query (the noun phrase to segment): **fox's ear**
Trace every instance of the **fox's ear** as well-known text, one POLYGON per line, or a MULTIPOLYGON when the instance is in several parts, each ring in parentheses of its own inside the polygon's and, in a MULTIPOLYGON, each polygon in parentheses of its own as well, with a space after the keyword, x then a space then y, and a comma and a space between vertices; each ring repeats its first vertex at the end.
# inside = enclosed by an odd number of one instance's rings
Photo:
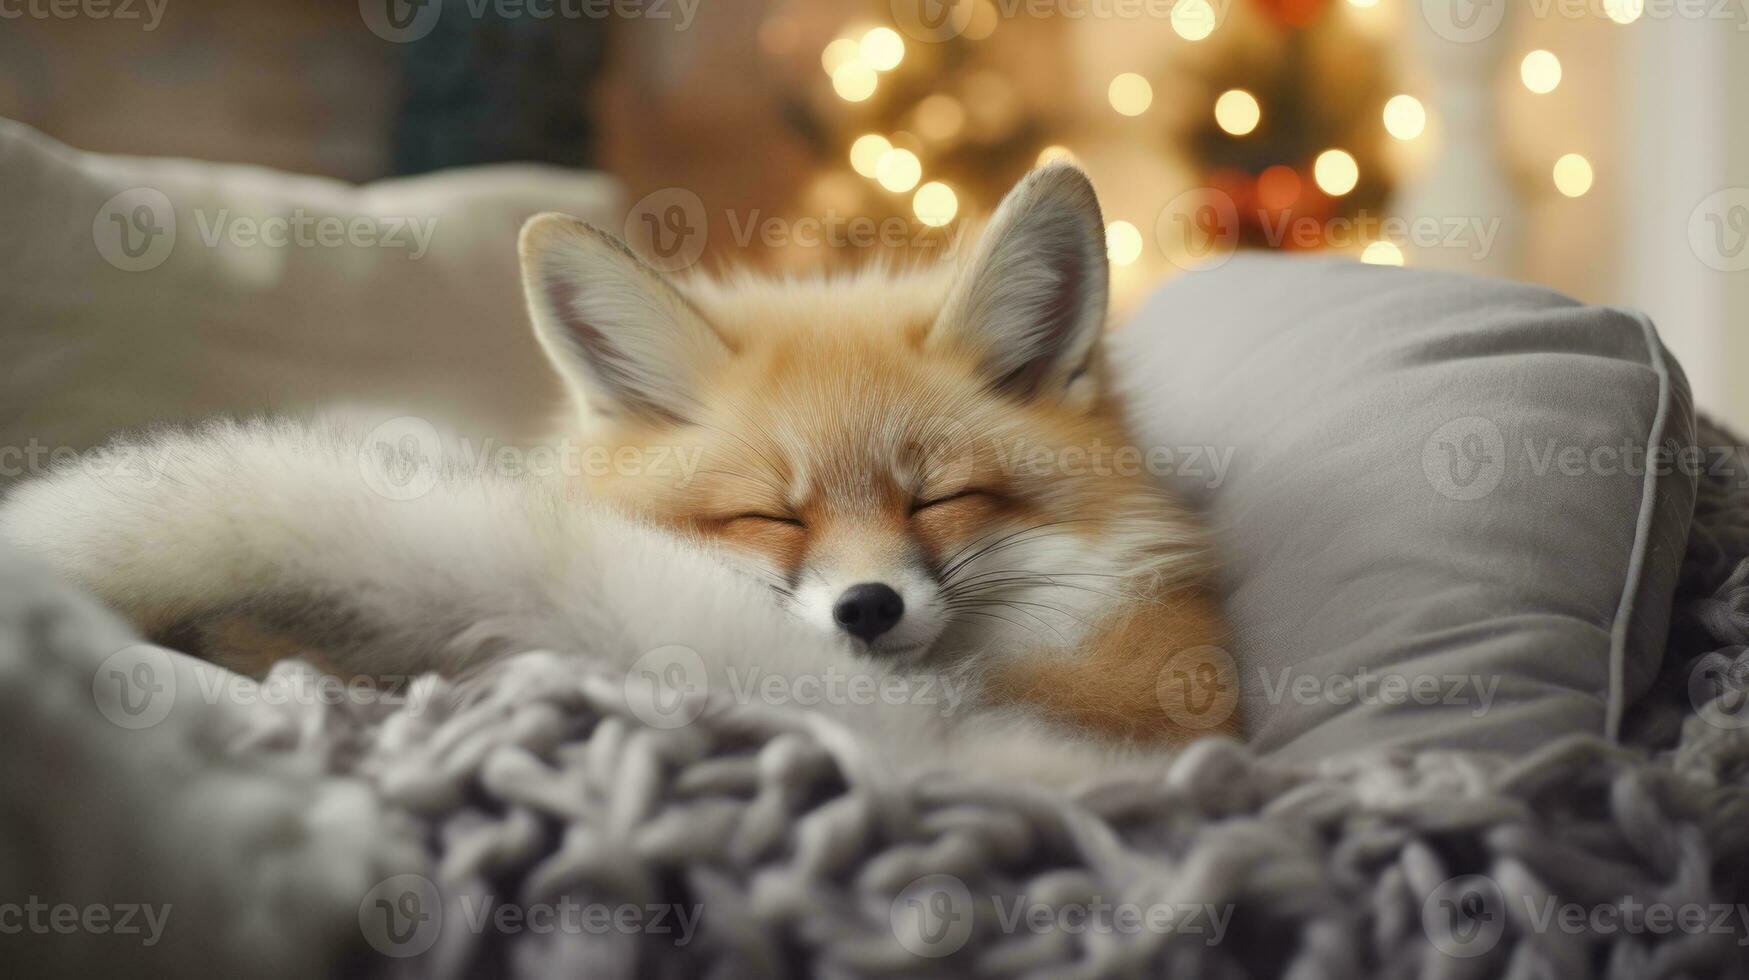
POLYGON ((1059 163, 1027 174, 1004 199, 955 284, 930 334, 928 344, 966 351, 980 359, 993 388, 1025 398, 1065 391, 1086 372, 1102 334, 1108 299, 1108 270, 1101 213, 1090 181, 1077 167, 1059 163))
POLYGON ((694 393, 701 379, 731 354, 728 347, 693 306, 666 278, 643 262, 620 239, 568 215, 547 212, 531 218, 522 228, 519 244, 525 292, 537 338, 581 406, 600 414, 669 423, 691 421, 697 407, 694 393))

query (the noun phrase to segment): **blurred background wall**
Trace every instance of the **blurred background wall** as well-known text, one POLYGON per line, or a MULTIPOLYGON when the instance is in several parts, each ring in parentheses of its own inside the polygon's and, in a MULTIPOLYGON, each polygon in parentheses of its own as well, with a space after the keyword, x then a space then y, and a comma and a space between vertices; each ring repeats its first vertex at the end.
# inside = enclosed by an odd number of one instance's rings
POLYGON ((797 269, 850 264, 887 249, 940 250, 1041 158, 1072 156, 1090 170, 1104 198, 1121 310, 1154 284, 1244 247, 1334 252, 1371 260, 1530 278, 1590 302, 1635 305, 1651 312, 1689 370, 1702 405, 1746 427, 1749 420, 1749 229, 1749 0, 831 0, 332 0, 247 4, 208 0, 113 0, 56 7, 43 0, 0 0, 0 112, 84 150, 242 162, 357 181, 500 160, 534 160, 610 172, 627 186, 628 232, 654 246, 681 221, 700 232, 701 260, 797 269))

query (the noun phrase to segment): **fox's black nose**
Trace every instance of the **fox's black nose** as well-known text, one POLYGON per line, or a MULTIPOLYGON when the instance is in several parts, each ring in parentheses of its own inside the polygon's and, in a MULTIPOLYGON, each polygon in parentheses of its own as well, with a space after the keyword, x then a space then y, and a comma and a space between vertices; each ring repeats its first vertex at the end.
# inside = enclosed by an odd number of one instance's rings
POLYGON ((834 619, 843 630, 865 641, 872 641, 899 622, 904 612, 904 604, 900 595, 887 585, 878 583, 865 583, 849 587, 839 598, 833 608, 834 619))

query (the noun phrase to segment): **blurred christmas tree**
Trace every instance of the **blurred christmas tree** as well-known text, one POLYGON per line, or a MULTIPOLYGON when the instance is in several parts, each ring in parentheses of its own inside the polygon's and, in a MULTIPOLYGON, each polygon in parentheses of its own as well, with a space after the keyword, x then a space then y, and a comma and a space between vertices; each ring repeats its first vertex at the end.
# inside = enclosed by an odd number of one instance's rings
POLYGON ((808 23, 798 4, 774 11, 761 37, 799 63, 814 58, 784 108, 793 125, 817 148, 821 170, 805 208, 904 217, 932 228, 987 211, 1022 172, 1057 154, 1081 159, 1108 200, 1111 257, 1120 266, 1144 260, 1146 229, 1156 236, 1154 257, 1183 262, 1216 247, 1314 248, 1351 245, 1391 192, 1380 113, 1391 93, 1378 43, 1343 17, 1327 0, 1174 0, 1168 17, 1069 17, 1072 10, 1093 10, 1091 0, 1059 0, 1040 16, 1035 5, 997 5, 989 0, 870 0, 863 15, 832 25, 829 42, 806 50, 796 40, 808 23))
POLYGON ((816 149, 822 168, 803 205, 809 210, 897 219, 915 225, 924 244, 938 244, 953 233, 931 231, 949 228, 959 217, 987 212, 1014 181, 1034 166, 1051 126, 1053 99, 1025 69, 1029 60, 1061 58, 1061 43, 1050 26, 1003 21, 992 0, 949 0, 940 29, 932 34, 919 20, 893 16, 901 5, 881 0, 863 5, 867 15, 830 26, 830 41, 808 48, 794 41, 820 13, 799 2, 773 11, 760 35, 768 51, 789 53, 799 80, 782 109, 796 131, 816 149))

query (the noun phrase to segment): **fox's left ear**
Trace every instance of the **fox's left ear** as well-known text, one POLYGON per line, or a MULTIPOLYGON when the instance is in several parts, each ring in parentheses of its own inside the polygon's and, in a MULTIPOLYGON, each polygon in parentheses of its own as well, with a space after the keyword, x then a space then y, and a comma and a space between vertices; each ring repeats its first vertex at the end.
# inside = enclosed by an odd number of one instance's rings
POLYGON ((1057 164, 1029 173, 1004 199, 956 283, 927 340, 928 347, 966 351, 979 359, 994 389, 1025 398, 1064 393, 1086 376, 1103 330, 1108 300, 1108 270, 1102 217, 1095 193, 1086 175, 1073 165, 1057 164))
POLYGON ((525 290, 536 336, 585 414, 670 424, 692 421, 698 411, 696 395, 703 382, 731 356, 728 346, 674 284, 639 258, 619 239, 571 216, 550 213, 533 216, 522 228, 520 246, 525 290))

